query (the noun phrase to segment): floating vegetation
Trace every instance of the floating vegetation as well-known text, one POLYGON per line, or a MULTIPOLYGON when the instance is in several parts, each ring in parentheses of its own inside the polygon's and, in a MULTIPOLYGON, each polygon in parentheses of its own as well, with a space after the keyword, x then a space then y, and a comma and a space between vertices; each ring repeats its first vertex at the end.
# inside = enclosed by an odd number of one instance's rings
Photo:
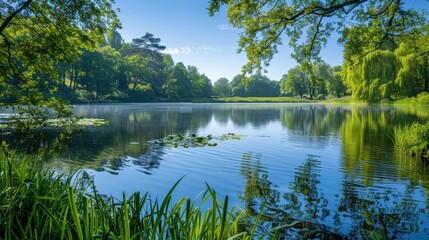
POLYGON ((103 119, 95 118, 64 118, 48 119, 45 121, 40 121, 29 118, 30 119, 21 119, 18 121, 12 118, 10 119, 3 119, 0 123, 0 129, 13 128, 17 126, 21 126, 23 122, 27 128, 55 127, 56 128, 70 128, 72 127, 77 128, 89 126, 98 126, 109 125, 109 121, 103 119))
POLYGON ((80 127, 92 126, 96 126, 109 125, 109 121, 103 119, 95 118, 79 118, 76 120, 72 120, 68 118, 65 118, 61 119, 49 119, 47 122, 49 126, 62 127, 64 127, 72 125, 80 127))
POLYGON ((225 141, 231 139, 240 140, 241 137, 233 133, 228 133, 218 137, 213 137, 211 134, 206 136, 199 136, 195 134, 190 134, 187 136, 181 134, 175 135, 169 135, 162 139, 152 140, 148 142, 151 144, 158 144, 163 146, 180 147, 188 148, 189 147, 203 147, 207 146, 212 147, 217 146, 217 142, 210 142, 214 140, 225 141))

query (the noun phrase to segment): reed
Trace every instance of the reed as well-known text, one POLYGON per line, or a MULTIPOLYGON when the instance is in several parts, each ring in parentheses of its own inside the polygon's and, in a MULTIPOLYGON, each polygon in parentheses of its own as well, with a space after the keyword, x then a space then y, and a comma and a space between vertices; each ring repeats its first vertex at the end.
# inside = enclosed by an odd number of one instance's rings
MULTIPOLYGON (((174 185, 163 199, 153 199, 146 193, 137 192, 128 197, 124 194, 120 200, 110 197, 106 197, 98 194, 93 184, 83 171, 70 174, 59 173, 45 168, 41 163, 43 159, 39 156, 26 156, 7 151, 1 151, 0 158, 0 238, 9 239, 253 239, 258 221, 253 222, 254 226, 243 226, 244 211, 239 208, 228 206, 228 196, 221 201, 215 190, 209 187, 195 199, 182 198, 176 202, 172 202, 174 190, 181 180, 174 185)), ((261 239, 280 229, 275 229, 260 236, 261 239)))
POLYGON ((426 162, 429 158, 429 122, 423 123, 414 122, 414 123, 407 125, 399 127, 395 127, 394 132, 395 147, 397 151, 402 155, 405 160, 411 157, 415 159, 426 160, 426 162))

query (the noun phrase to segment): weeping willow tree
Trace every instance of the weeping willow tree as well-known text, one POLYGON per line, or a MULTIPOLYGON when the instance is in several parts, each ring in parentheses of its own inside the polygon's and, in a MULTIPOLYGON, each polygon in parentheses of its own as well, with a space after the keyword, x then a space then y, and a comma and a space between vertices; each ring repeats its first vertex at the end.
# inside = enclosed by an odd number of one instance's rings
POLYGON ((400 96, 414 96, 423 90, 423 86, 421 84, 421 76, 419 62, 415 54, 409 54, 398 58, 402 66, 398 73, 397 78, 394 80, 398 87, 400 96))
POLYGON ((421 92, 428 91, 429 89, 429 36, 426 31, 426 34, 417 35, 412 38, 402 42, 399 47, 395 50, 395 54, 401 62, 401 68, 396 78, 395 82, 399 87, 399 95, 409 97, 414 96, 421 92))
POLYGON ((397 93, 397 87, 395 83, 396 77, 401 65, 396 56, 393 52, 386 50, 378 50, 364 57, 362 61, 358 64, 353 65, 346 62, 344 67, 345 71, 345 79, 352 91, 353 98, 358 100, 377 101, 388 98, 397 93))

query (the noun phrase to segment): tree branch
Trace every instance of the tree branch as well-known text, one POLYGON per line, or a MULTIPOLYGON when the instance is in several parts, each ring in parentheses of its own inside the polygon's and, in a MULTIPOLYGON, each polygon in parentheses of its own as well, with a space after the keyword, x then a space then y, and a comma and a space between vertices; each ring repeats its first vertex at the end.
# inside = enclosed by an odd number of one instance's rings
POLYGON ((14 17, 29 6, 33 0, 27 0, 21 7, 15 10, 12 14, 7 17, 1 25, 0 28, 0 33, 1 35, 6 27, 7 27, 14 17))

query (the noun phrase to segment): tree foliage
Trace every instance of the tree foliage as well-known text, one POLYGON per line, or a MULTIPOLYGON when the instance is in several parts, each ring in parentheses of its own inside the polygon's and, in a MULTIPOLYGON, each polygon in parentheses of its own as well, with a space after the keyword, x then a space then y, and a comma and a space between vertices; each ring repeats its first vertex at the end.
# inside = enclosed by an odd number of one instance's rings
POLYGON ((298 66, 293 68, 289 69, 288 73, 282 77, 281 82, 280 80, 281 93, 286 95, 299 96, 302 98, 304 95, 308 93, 308 79, 304 71, 298 66))
MULTIPOLYGON (((356 61, 349 60, 344 62, 343 73, 344 77, 351 89, 354 98, 361 100, 378 101, 384 98, 391 98, 410 97, 415 96, 419 93, 428 91, 429 79, 429 59, 427 47, 428 35, 427 29, 423 28, 419 32, 405 38, 398 39, 395 44, 396 46, 392 46, 384 50, 376 50, 369 54, 360 58, 357 54, 351 57, 358 60, 356 61)), ((345 52, 349 51, 347 44, 345 52)))
POLYGON ((48 109, 42 110, 43 107, 51 108, 56 112, 58 117, 71 117, 71 112, 62 102, 55 98, 54 93, 60 81, 60 75, 57 70, 57 65, 64 62, 74 62, 84 49, 92 49, 101 41, 101 37, 112 27, 118 27, 118 21, 112 8, 113 0, 81 0, 77 1, 49 0, 35 0, 1 2, 0 7, 0 85, 2 89, 0 93, 0 99, 7 103, 2 105, 15 108, 29 116, 38 116, 33 119, 39 119, 40 123, 47 117, 48 109))
POLYGON ((230 97, 231 95, 231 87, 228 79, 226 78, 220 78, 214 83, 213 87, 213 91, 215 96, 224 97, 230 97))
MULTIPOLYGON (((240 36, 239 47, 239 52, 245 51, 249 62, 243 67, 243 71, 249 73, 268 65, 274 54, 278 52, 277 47, 281 45, 286 37, 289 45, 295 49, 293 56, 300 64, 308 64, 314 60, 318 60, 321 47, 325 45, 332 32, 337 31, 341 35, 345 35, 347 40, 354 40, 358 33, 355 29, 365 28, 365 32, 374 28, 373 33, 364 36, 370 37, 374 43, 380 44, 404 34, 414 33, 414 24, 421 19, 415 10, 406 9, 404 0, 303 0, 285 1, 269 0, 259 1, 237 0, 211 0, 209 8, 210 15, 214 14, 223 5, 227 6, 229 20, 232 25, 243 30, 240 36)), ((367 39, 363 39, 358 44, 367 43, 367 39)), ((359 46, 353 42, 352 46, 359 46)))

